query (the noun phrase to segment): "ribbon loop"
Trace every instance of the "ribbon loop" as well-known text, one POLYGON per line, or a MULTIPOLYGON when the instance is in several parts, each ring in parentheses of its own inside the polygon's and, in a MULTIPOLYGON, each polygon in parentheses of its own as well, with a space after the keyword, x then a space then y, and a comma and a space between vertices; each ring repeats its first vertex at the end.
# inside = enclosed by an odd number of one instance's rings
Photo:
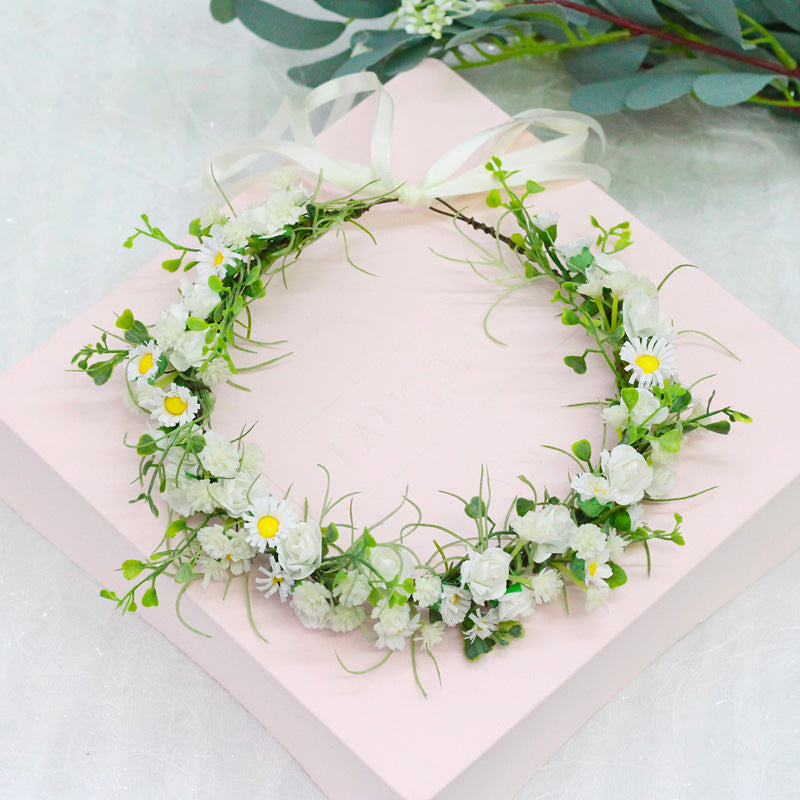
POLYGON ((257 174, 242 181, 241 174, 262 154, 274 154, 317 177, 321 172, 327 182, 349 194, 372 195, 385 193, 410 206, 425 205, 437 197, 450 197, 487 191, 497 186, 493 176, 480 164, 459 172, 466 163, 478 155, 502 157, 505 169, 517 173, 508 180, 511 186, 523 185, 528 179, 539 182, 567 179, 590 179, 604 186, 610 181, 607 171, 597 165, 584 162, 583 156, 590 134, 597 134, 602 149, 606 143, 602 129, 593 118, 574 112, 545 109, 530 109, 466 139, 437 160, 428 170, 419 185, 412 184, 394 175, 392 169, 392 136, 394 107, 392 99, 373 73, 357 73, 333 79, 312 90, 304 97, 288 97, 268 125, 253 139, 224 149, 213 160, 211 176, 225 182, 239 178, 233 186, 240 191, 263 177, 257 174), (313 112, 326 104, 365 93, 376 92, 377 102, 371 140, 370 165, 329 157, 318 147, 310 121, 313 112), (556 138, 514 150, 510 149, 531 125, 559 134, 556 138), (287 130, 291 131, 291 141, 283 137, 287 130))

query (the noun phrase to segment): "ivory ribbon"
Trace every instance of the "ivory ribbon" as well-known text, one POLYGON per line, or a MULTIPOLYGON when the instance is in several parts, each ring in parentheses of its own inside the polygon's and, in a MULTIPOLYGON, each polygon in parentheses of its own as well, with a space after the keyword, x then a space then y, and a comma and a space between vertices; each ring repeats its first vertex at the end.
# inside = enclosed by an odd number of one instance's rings
MULTIPOLYGON (((393 174, 391 148, 394 107, 392 99, 373 73, 366 72, 332 79, 303 96, 289 96, 269 124, 253 139, 230 146, 217 154, 212 163, 214 179, 227 181, 240 175, 259 154, 276 154, 336 186, 345 192, 369 195, 391 194, 410 206, 427 204, 436 197, 449 197, 487 191, 497 186, 496 181, 483 165, 486 157, 494 155, 502 158, 504 170, 519 171, 508 182, 518 187, 530 179, 538 182, 565 179, 591 179, 606 187, 610 177, 605 169, 581 160, 590 132, 596 133, 604 147, 605 139, 601 126, 592 118, 575 112, 534 109, 521 112, 507 121, 471 136, 436 161, 429 169, 419 185, 414 185, 393 174), (371 141, 371 164, 365 164, 332 158, 321 151, 311 128, 310 115, 325 104, 352 97, 365 92, 376 92, 377 102, 371 141), (561 134, 558 138, 509 152, 510 148, 524 130, 533 125, 561 134), (494 143, 479 165, 458 174, 459 167, 495 139, 494 143), (287 129, 291 131, 291 140, 284 138, 287 129)), ((235 184, 238 191, 258 180, 257 175, 235 184)))

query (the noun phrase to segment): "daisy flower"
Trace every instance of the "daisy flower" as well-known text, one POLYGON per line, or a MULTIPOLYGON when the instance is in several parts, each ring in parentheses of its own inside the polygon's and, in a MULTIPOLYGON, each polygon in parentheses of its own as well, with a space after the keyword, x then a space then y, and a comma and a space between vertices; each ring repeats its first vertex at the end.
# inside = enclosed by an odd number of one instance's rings
POLYGON ((620 359, 627 365, 626 369, 631 372, 631 382, 643 388, 648 389, 654 385, 663 386, 665 379, 676 375, 676 365, 677 355, 672 345, 665 339, 658 337, 652 337, 645 339, 636 337, 624 343, 620 350, 620 359))
POLYGON ((138 346, 131 351, 126 370, 127 377, 129 381, 145 381, 156 376, 158 369, 158 362, 162 354, 161 350, 156 342, 152 340, 149 342, 138 346))
POLYGON ((488 638, 498 628, 498 615, 496 609, 491 609, 484 613, 480 609, 476 609, 473 613, 469 615, 469 620, 473 622, 475 626, 464 632, 464 636, 472 642, 477 638, 484 639, 488 638))
POLYGON ((460 624, 466 616, 471 604, 472 596, 468 591, 448 585, 442 585, 442 592, 443 595, 440 607, 440 613, 444 622, 449 626, 454 626, 460 624))
POLYGON ((185 387, 172 383, 166 391, 161 393, 159 405, 151 410, 151 414, 161 427, 175 427, 189 422, 194 419, 200 407, 199 402, 195 396, 185 387))
POLYGON ((286 500, 279 500, 271 496, 258 498, 249 508, 243 517, 247 534, 247 541, 260 552, 264 552, 268 546, 274 546, 279 538, 284 537, 291 528, 299 524, 299 520, 292 506, 286 500))
POLYGON ((269 569, 263 567, 259 567, 259 572, 263 573, 264 577, 256 577, 255 582, 258 590, 264 592, 265 599, 278 592, 281 602, 285 602, 291 594, 293 582, 292 578, 282 570, 274 557, 270 557, 269 569))
POLYGON ((227 266, 236 266, 241 259, 240 255, 230 248, 217 236, 211 236, 203 239, 196 257, 197 262, 196 267, 198 276, 206 282, 211 275, 216 275, 221 278, 225 275, 227 266))

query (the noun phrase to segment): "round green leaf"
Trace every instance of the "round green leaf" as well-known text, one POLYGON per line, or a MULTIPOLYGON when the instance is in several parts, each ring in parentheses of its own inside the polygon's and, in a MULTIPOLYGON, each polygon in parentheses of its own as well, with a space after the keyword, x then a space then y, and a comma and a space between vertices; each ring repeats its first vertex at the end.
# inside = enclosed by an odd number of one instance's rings
POLYGON ((625 105, 625 100, 630 91, 636 86, 637 81, 635 77, 616 80, 601 81, 580 86, 574 91, 570 99, 570 105, 576 110, 584 113, 597 115, 611 113, 621 110, 625 105))
POLYGON ((629 108, 635 110, 644 110, 654 108, 668 103, 691 92, 695 81, 697 77, 696 73, 674 74, 657 74, 647 73, 642 76, 642 81, 625 97, 625 105, 629 108))

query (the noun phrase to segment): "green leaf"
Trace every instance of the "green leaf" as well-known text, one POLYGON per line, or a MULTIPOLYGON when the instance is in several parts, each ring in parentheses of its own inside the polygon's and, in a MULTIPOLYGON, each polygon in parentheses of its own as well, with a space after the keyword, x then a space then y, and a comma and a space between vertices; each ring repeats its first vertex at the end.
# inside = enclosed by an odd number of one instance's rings
POLYGON ((202 231, 200 222, 200 218, 196 218, 189 223, 188 229, 188 233, 193 236, 198 237, 202 236, 202 231))
POLYGON ((176 272, 179 268, 181 263, 181 258, 177 259, 172 259, 166 260, 162 262, 162 268, 167 271, 172 273, 176 272))
POLYGON ((575 325, 580 323, 580 318, 578 314, 572 309, 565 309, 562 313, 561 320, 562 324, 567 325, 575 325))
POLYGON ((614 512, 609 521, 612 526, 617 529, 623 531, 629 531, 631 528, 631 518, 627 508, 619 508, 614 512))
POLYGON ((693 13, 686 13, 693 21, 704 21, 711 30, 723 34, 732 40, 741 43, 741 28, 736 7, 733 0, 692 0, 690 7, 693 13))
POLYGON ((189 316, 186 323, 189 330, 196 331, 201 331, 207 329, 210 325, 204 320, 194 316, 189 316))
POLYGON ((127 580, 135 579, 142 571, 145 567, 145 564, 139 560, 131 559, 123 562, 121 567, 123 575, 127 580))
POLYGON ((464 652, 467 659, 473 661, 490 652, 494 648, 495 642, 491 638, 483 639, 476 637, 474 641, 464 638, 464 652))
POLYGON ((518 516, 523 517, 529 512, 535 509, 535 503, 533 500, 525 498, 517 498, 516 503, 516 512, 518 516))
POLYGON ((142 606, 149 607, 153 607, 158 606, 158 599, 156 591, 155 586, 150 586, 145 592, 141 598, 141 602, 142 606))
POLYGON ((115 592, 106 589, 102 589, 99 594, 102 597, 119 603, 119 599, 115 592))
POLYGON ((569 264, 579 271, 584 272, 587 268, 593 264, 595 259, 593 255, 588 247, 584 247, 580 253, 573 256, 569 259, 569 264))
POLYGON ((727 420, 723 420, 721 421, 714 422, 701 426, 712 432, 725 435, 729 433, 731 428, 731 423, 727 420))
POLYGON ((172 521, 168 526, 165 534, 166 538, 173 538, 180 532, 187 528, 187 524, 185 518, 179 518, 172 521))
POLYGON ((204 437, 198 433, 187 437, 185 444, 186 453, 191 453, 198 454, 203 451, 206 442, 204 437))
POLYGON ((184 584, 189 582, 192 580, 194 575, 191 563, 187 562, 180 566, 175 575, 175 583, 184 584))
POLYGON ((698 98, 709 105, 721 107, 732 105, 746 101, 755 95, 760 91, 777 76, 769 73, 741 73, 722 72, 718 73, 702 75, 694 81, 694 91, 698 98))
POLYGON ((124 337, 129 343, 136 345, 142 344, 150 340, 150 335, 145 325, 141 322, 137 320, 130 329, 126 330, 124 337))
POLYGON ((466 515, 472 519, 481 519, 486 516, 487 510, 485 502, 479 497, 475 496, 470 501, 464 508, 466 515))
POLYGON ((570 563, 570 570, 576 578, 582 582, 585 582, 586 568, 585 561, 575 556, 570 563))
POLYGON ((611 12, 643 24, 655 27, 663 27, 664 22, 658 13, 651 0, 607 0, 598 4, 611 12))
POLYGON ((564 363, 578 374, 584 374, 587 368, 585 358, 581 356, 570 355, 563 358, 564 363))
POLYGON ((576 110, 587 114, 600 115, 616 112, 624 108, 627 95, 638 84, 637 77, 601 81, 583 85, 577 88, 570 97, 570 105, 576 110))
POLYGON ((108 361, 93 364, 87 368, 86 372, 92 379, 95 385, 104 385, 112 376, 114 367, 112 363, 108 361))
POLYGON ((491 208, 496 208, 502 205, 502 201, 500 193, 498 189, 492 189, 488 194, 486 198, 486 205, 491 208))
POLYGON ((797 0, 760 0, 761 4, 776 17, 787 25, 795 30, 800 31, 800 5, 798 5, 797 0))
POLYGON ((323 539, 325 543, 330 544, 338 540, 339 535, 337 527, 334 523, 330 523, 327 527, 323 529, 323 539))
POLYGON ((685 391, 674 398, 669 406, 670 413, 679 413, 684 410, 690 405, 692 398, 691 394, 687 391, 685 391))
POLYGON ((749 424, 753 422, 752 418, 744 413, 733 410, 732 409, 731 414, 733 421, 749 424))
POLYGON ((572 444, 571 448, 574 455, 581 461, 588 463, 591 458, 592 450, 590 442, 584 438, 572 444))
POLYGON ((314 0, 318 5, 327 10, 348 18, 359 19, 378 18, 390 13, 400 6, 399 0, 314 0))
POLYGON ((336 40, 346 28, 345 24, 341 22, 311 19, 296 15, 261 0, 235 0, 236 13, 241 22, 256 35, 279 46, 297 50, 315 49, 326 46, 336 40))
POLYGON ((212 274, 208 280, 208 284, 209 288, 218 293, 222 293, 224 290, 224 286, 222 282, 218 276, 212 274))
POLYGON ((117 319, 115 325, 122 330, 127 330, 132 327, 134 323, 134 319, 132 311, 130 309, 126 309, 117 319))
POLYGON ((677 429, 673 429, 658 437, 658 441, 663 449, 670 453, 677 453, 680 451, 683 438, 682 432, 677 429))
POLYGON ((612 575, 606 579, 609 588, 614 589, 625 584, 627 581, 627 575, 622 567, 613 562, 608 562, 612 570, 612 575))
POLYGON ((136 448, 138 455, 143 456, 151 455, 156 452, 157 452, 158 448, 156 441, 150 434, 142 434, 140 437, 136 448))
POLYGON ((632 411, 635 407, 638 401, 639 395, 638 389, 631 387, 626 387, 621 392, 621 398, 629 411, 632 411))
POLYGON ((217 21, 223 23, 227 23, 236 18, 235 0, 211 0, 210 9, 212 17, 217 21))
POLYGON ((434 45, 434 40, 426 37, 413 42, 406 47, 397 50, 382 61, 374 71, 383 82, 397 74, 409 70, 418 64, 429 54, 434 45))
POLYGON ((584 514, 591 519, 598 517, 602 513, 609 508, 610 504, 602 504, 596 497, 592 497, 585 501, 578 500, 577 505, 584 514))
POLYGON ((535 194, 544 191, 545 187, 539 184, 532 180, 528 180, 526 183, 526 192, 529 194, 535 194))

